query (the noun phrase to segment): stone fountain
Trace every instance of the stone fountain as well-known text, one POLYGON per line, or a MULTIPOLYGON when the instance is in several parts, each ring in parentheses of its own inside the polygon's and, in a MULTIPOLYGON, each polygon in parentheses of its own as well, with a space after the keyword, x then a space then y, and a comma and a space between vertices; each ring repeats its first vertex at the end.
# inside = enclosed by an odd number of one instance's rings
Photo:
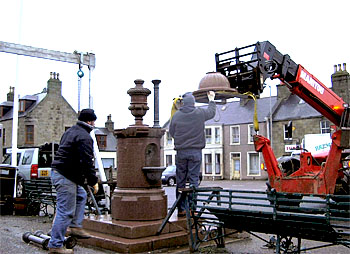
POLYGON ((165 130, 160 128, 159 121, 158 94, 160 80, 153 80, 155 95, 155 112, 154 127, 143 124, 143 117, 149 108, 147 104, 147 96, 152 92, 148 89, 143 87, 144 80, 134 80, 136 86, 127 91, 131 98, 129 109, 135 118, 135 123, 124 129, 118 129, 114 131, 117 141, 117 187, 114 192, 111 203, 111 214, 100 216, 91 216, 83 221, 83 226, 93 237, 86 240, 81 240, 81 244, 95 246, 123 253, 133 253, 153 251, 159 249, 187 245, 186 219, 178 219, 175 215, 162 231, 161 235, 156 235, 158 230, 167 214, 168 207, 166 194, 161 185, 161 174, 165 168, 160 166, 160 142, 165 130))

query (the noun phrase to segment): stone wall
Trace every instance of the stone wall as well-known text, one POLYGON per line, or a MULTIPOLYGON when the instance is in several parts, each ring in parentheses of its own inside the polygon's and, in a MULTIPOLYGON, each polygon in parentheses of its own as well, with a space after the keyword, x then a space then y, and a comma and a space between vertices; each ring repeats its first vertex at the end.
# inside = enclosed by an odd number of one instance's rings
MULTIPOLYGON (((62 135, 66 129, 74 125, 77 120, 77 114, 67 101, 64 98, 61 93, 62 82, 59 80, 59 76, 55 73, 51 73, 50 79, 48 80, 47 87, 47 94, 31 111, 27 112, 25 116, 18 119, 18 139, 17 143, 18 147, 27 146, 29 145, 25 143, 25 125, 34 125, 34 144, 30 144, 30 146, 37 146, 47 143, 55 142, 59 143, 62 135)), ((12 118, 11 120, 3 121, 4 129, 6 129, 6 135, 4 147, 11 147, 12 143, 12 118)))
POLYGON ((284 140, 284 125, 288 124, 289 120, 277 122, 273 122, 273 148, 276 158, 277 158, 285 154, 285 145, 290 145, 299 143, 300 144, 305 134, 316 134, 321 133, 320 126, 320 121, 327 119, 323 117, 314 117, 316 118, 300 119, 301 120, 296 119, 292 120, 293 124, 293 128, 295 128, 292 133, 292 140, 284 140))

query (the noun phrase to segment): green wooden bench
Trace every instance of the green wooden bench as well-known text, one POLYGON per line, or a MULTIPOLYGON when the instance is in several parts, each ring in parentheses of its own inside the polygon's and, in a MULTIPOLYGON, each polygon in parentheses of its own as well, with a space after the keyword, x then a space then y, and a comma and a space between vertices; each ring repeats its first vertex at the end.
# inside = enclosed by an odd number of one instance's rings
POLYGON ((28 180, 24 181, 24 186, 25 196, 27 200, 27 214, 37 215, 42 212, 47 216, 53 215, 55 211, 56 205, 56 190, 52 185, 50 179, 42 179, 38 180, 28 180), (53 209, 53 213, 50 213, 49 209, 50 207, 53 209))

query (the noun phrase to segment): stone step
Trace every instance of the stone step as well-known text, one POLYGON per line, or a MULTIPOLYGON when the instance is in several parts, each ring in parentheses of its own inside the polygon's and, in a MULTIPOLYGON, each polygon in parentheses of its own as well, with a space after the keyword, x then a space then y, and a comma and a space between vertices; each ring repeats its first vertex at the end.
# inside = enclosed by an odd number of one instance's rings
MULTIPOLYGON (((133 239, 145 237, 157 235, 156 234, 162 224, 163 220, 151 221, 131 221, 109 220, 101 220, 97 218, 95 219, 88 218, 83 220, 83 229, 94 231, 94 232, 105 233, 112 235, 129 239, 133 239)), ((186 231, 187 229, 186 219, 184 218, 179 219, 175 217, 168 222, 165 226, 161 233, 164 234, 182 231, 186 231)))
POLYGON ((169 233, 163 233, 158 236, 149 236, 135 239, 131 239, 94 231, 92 230, 84 229, 93 236, 88 239, 83 239, 79 240, 79 244, 87 246, 93 246, 121 253, 136 253, 153 251, 167 248, 175 248, 179 246, 183 246, 188 245, 188 236, 186 231, 180 231, 169 233))

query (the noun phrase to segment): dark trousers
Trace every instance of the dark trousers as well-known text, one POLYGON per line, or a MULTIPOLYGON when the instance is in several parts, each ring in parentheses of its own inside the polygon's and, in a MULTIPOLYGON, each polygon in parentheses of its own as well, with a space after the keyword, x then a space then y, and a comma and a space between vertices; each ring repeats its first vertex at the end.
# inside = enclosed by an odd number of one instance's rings
MULTIPOLYGON (((176 157, 176 184, 177 182, 176 191, 176 195, 177 199, 180 194, 178 190, 180 188, 185 188, 187 180, 190 184, 190 186, 198 187, 199 183, 200 168, 202 159, 202 153, 201 149, 188 149, 186 150, 178 150, 176 157)), ((178 210, 181 211, 185 210, 185 200, 181 199, 178 205, 178 210)), ((188 200, 191 201, 191 195, 188 200)))

